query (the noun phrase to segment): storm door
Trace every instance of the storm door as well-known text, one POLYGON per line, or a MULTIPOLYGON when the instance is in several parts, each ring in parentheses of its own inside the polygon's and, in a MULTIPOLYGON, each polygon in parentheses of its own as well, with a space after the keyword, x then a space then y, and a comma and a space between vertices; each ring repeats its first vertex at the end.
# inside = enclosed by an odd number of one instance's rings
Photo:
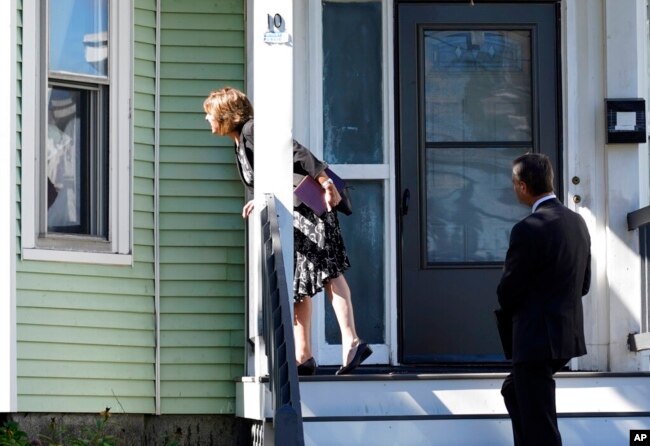
POLYGON ((511 160, 529 151, 548 153, 557 169, 559 149, 556 12, 555 4, 468 4, 399 4, 397 8, 398 138, 399 181, 398 185, 400 252, 399 321, 400 361, 407 364, 420 364, 499 361, 503 359, 493 316, 496 300, 495 290, 500 276, 512 226, 529 211, 515 200, 511 182, 511 160))

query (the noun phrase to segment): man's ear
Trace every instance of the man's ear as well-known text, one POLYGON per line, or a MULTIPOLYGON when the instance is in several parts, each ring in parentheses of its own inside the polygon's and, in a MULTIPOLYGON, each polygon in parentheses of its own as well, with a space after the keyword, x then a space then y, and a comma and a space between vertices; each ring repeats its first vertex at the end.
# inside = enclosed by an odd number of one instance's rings
POLYGON ((518 180, 520 191, 523 194, 528 195, 529 189, 526 183, 522 180, 518 180))

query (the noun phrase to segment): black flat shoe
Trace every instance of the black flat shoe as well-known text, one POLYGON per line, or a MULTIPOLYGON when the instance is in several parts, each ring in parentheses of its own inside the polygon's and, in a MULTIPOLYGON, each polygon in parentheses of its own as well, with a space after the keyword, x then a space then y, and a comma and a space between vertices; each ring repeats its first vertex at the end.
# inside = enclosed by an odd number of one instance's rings
POLYGON ((372 350, 367 343, 363 342, 357 346, 354 356, 350 362, 346 365, 341 367, 336 373, 336 375, 342 375, 351 373, 355 369, 372 354, 372 350))
POLYGON ((308 376, 315 375, 317 367, 316 361, 311 357, 301 364, 297 366, 298 376, 308 376))

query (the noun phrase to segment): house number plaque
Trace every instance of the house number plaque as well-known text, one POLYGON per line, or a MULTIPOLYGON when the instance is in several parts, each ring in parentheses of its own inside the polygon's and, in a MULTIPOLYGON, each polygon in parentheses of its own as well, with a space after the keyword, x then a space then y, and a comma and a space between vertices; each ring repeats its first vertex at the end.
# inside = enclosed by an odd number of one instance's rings
POLYGON ((273 15, 267 13, 267 18, 268 28, 264 35, 264 42, 270 44, 285 44, 290 43, 291 39, 290 34, 286 30, 284 18, 279 14, 277 13, 273 15))

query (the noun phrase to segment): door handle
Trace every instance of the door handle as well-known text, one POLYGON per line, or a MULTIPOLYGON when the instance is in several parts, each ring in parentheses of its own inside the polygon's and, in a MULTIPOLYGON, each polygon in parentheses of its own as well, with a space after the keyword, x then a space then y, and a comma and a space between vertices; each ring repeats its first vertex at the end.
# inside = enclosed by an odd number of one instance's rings
POLYGON ((402 198, 401 210, 402 216, 406 216, 408 213, 410 201, 410 191, 409 189, 405 189, 403 193, 402 198))

